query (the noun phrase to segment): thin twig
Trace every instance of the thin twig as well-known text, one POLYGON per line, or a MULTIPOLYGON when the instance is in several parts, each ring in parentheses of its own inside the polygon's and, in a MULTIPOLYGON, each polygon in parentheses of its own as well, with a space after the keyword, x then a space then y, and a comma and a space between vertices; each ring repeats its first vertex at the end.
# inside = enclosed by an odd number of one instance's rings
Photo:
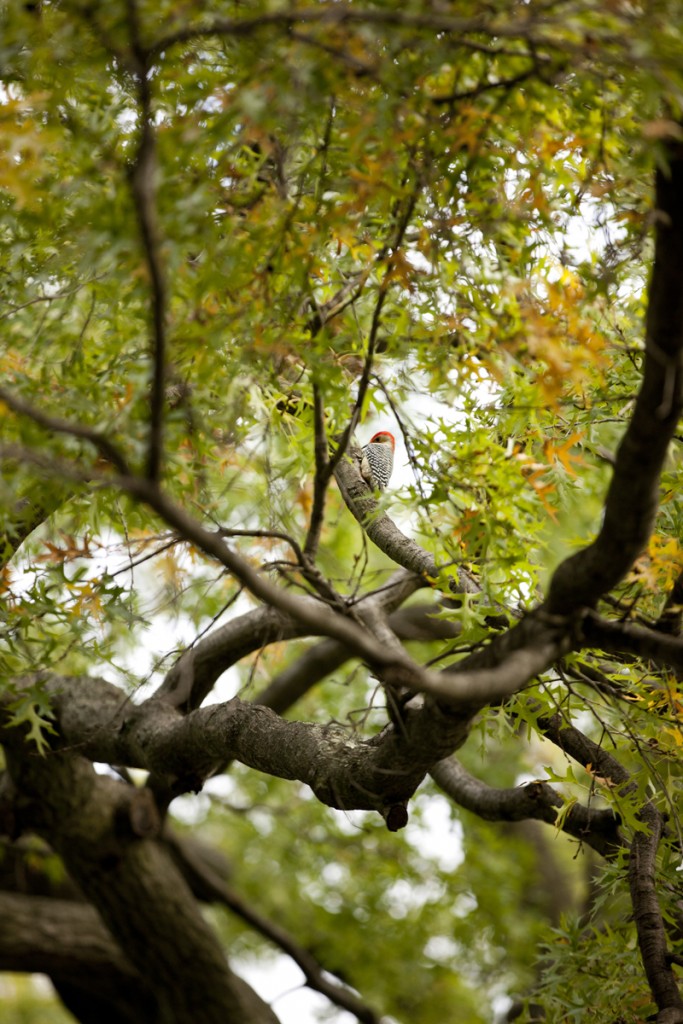
POLYGON ((121 568, 109 574, 112 579, 124 573, 128 572, 132 573, 134 569, 152 559, 157 557, 178 544, 184 543, 183 538, 177 536, 172 538, 150 552, 134 560, 131 554, 129 563, 121 568))
POLYGON ((392 243, 386 247, 390 252, 385 273, 380 285, 378 296, 376 301, 369 335, 367 352, 363 369, 360 379, 356 398, 349 422, 342 434, 336 449, 329 461, 328 468, 331 475, 346 452, 350 440, 356 428, 367 392, 372 371, 383 307, 387 296, 394 256, 400 247, 416 206, 422 183, 419 176, 397 226, 396 234, 392 243))
POLYGON ((315 439, 314 444, 315 474, 313 488, 313 501, 309 526, 304 546, 304 555, 306 559, 313 560, 317 551, 324 519, 324 508, 327 489, 332 474, 329 468, 329 462, 328 443, 325 425, 324 405, 319 384, 314 381, 313 388, 314 420, 315 439))
POLYGON ((292 549, 300 566, 303 565, 304 560, 303 553, 300 546, 297 541, 288 534, 283 531, 271 530, 262 530, 234 529, 230 527, 218 527, 216 532, 222 537, 240 537, 269 538, 282 540, 288 544, 292 549))
POLYGON ((75 285, 61 290, 52 295, 40 295, 24 302, 10 307, 0 315, 0 321, 8 318, 20 311, 33 305, 41 303, 51 303, 71 295, 86 287, 94 281, 99 281, 105 277, 106 273, 100 273, 91 277, 84 281, 79 282, 75 285))
POLYGON ((469 89, 460 91, 455 91, 445 95, 434 96, 429 99, 436 105, 445 105, 468 99, 475 99, 484 93, 501 89, 510 90, 517 85, 538 74, 538 69, 535 63, 532 67, 512 77, 494 82, 487 81, 469 89))
POLYGON ((303 32, 291 29, 289 33, 290 38, 322 51, 338 59, 347 66, 358 77, 371 76, 376 79, 376 65, 368 63, 357 58, 343 49, 303 32))

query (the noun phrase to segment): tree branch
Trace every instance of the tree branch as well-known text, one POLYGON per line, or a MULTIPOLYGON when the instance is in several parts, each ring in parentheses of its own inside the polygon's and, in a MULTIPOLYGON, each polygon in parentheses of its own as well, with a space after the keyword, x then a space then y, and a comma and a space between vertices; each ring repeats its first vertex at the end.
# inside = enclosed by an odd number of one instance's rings
MULTIPOLYGON (((480 671, 476 670, 471 659, 466 659, 449 673, 437 673, 419 666, 400 647, 381 647, 372 633, 350 618, 311 598, 298 596, 272 583, 245 559, 225 545, 216 533, 209 531, 166 495, 153 481, 140 477, 111 477, 101 478, 109 486, 117 486, 145 503, 185 539, 226 567, 244 586, 265 603, 295 620, 311 634, 328 636, 344 642, 355 655, 368 663, 387 684, 425 692, 449 704, 473 712, 487 703, 510 695, 568 651, 573 643, 566 622, 552 621, 541 615, 527 617, 527 624, 522 631, 517 627, 500 636, 489 646, 480 671), (499 656, 503 651, 511 657, 507 667, 499 663, 499 656)), ((417 571, 410 561, 433 563, 428 553, 408 539, 387 519, 390 531, 411 554, 407 567, 412 571, 417 571)), ((50 465, 47 460, 36 458, 36 464, 50 465)))
MULTIPOLYGON (((332 474, 343 460, 359 420, 360 414, 364 404, 372 371, 382 314, 391 281, 391 273, 394 265, 395 255, 401 247, 406 231, 414 212, 422 185, 418 177, 403 210, 397 220, 395 236, 384 248, 377 258, 381 259, 388 252, 387 265, 379 286, 378 296, 374 306, 368 341, 367 350, 354 404, 348 423, 341 435, 336 449, 329 461, 328 473, 332 474)), ((398 216, 401 207, 398 199, 395 212, 398 216)))
POLYGON ((530 66, 524 70, 507 78, 496 81, 484 81, 473 87, 464 90, 456 91, 443 95, 432 96, 430 101, 436 105, 448 105, 467 100, 475 99, 488 92, 500 90, 511 91, 517 86, 531 78, 538 77, 539 69, 532 53, 528 55, 532 62, 530 66))
POLYGON ((558 815, 565 802, 548 783, 537 781, 510 789, 495 789, 470 774, 455 758, 451 757, 438 763, 430 773, 437 785, 458 805, 488 821, 516 821, 535 819, 554 825, 560 820, 560 829, 589 846, 608 859, 613 858, 622 846, 618 819, 610 809, 596 810, 574 803, 565 815, 558 815))
MULTIPOLYGON (((404 707, 399 725, 389 726, 379 735, 361 743, 349 730, 283 720, 267 708, 242 702, 237 697, 223 704, 200 708, 184 716, 165 702, 151 699, 136 707, 116 687, 95 678, 46 677, 43 684, 53 696, 53 706, 64 741, 95 761, 145 768, 168 780, 175 793, 197 788, 226 761, 234 759, 273 776, 307 783, 320 801, 336 808, 383 811, 408 800, 433 764, 452 753, 466 740, 474 713, 495 698, 508 696, 557 657, 558 638, 551 633, 537 633, 538 623, 511 631, 512 641, 528 645, 518 650, 508 649, 503 664, 455 674, 425 672, 421 675, 428 693, 420 708, 404 707)), ((400 690, 409 679, 415 688, 415 676, 393 671, 386 682, 400 690)))
POLYGON ((347 728, 284 720, 269 709, 234 698, 225 703, 197 709, 184 716, 168 705, 153 699, 137 706, 128 700, 118 688, 96 677, 49 677, 42 682, 53 698, 53 708, 63 742, 93 761, 145 768, 168 780, 175 793, 201 788, 203 781, 228 760, 235 759, 252 768, 280 778, 300 781, 310 786, 319 800, 329 806, 342 809, 380 810, 409 798, 434 763, 457 748, 467 736, 471 713, 448 713, 427 697, 421 710, 408 714, 398 730, 388 726, 381 735, 362 742, 347 728))
MULTIPOLYGON (((350 659, 348 648, 337 640, 326 639, 310 647, 296 660, 276 676, 262 692, 254 699, 254 703, 269 707, 281 714, 295 703, 318 682, 338 669, 350 659)), ((439 609, 431 605, 423 604, 397 610, 388 616, 388 626, 402 640, 419 640, 452 639, 460 634, 459 623, 435 618, 434 613, 439 609)))
POLYGON ((656 216, 655 258, 648 296, 644 374, 632 417, 617 452, 613 477, 608 491, 601 529, 593 542, 561 563, 552 577, 547 603, 550 613, 565 614, 583 606, 593 606, 601 596, 620 581, 646 545, 658 506, 658 489, 661 470, 680 415, 682 406, 683 298, 683 146, 669 146, 669 168, 657 170, 655 202, 656 216))
MULTIPOLYGON (((360 450, 352 444, 348 451, 349 458, 342 459, 335 468, 334 472, 343 500, 352 514, 376 546, 397 564, 427 580, 437 580, 440 570, 431 554, 403 533, 386 514, 380 511, 380 506, 367 483, 363 479, 359 471, 360 450)), ((477 593, 480 589, 473 580, 464 570, 458 569, 458 584, 454 592, 477 593)))
MULTIPOLYGON (((437 673, 419 666, 401 649, 380 647, 373 634, 351 619, 310 598, 301 597, 271 583, 238 554, 227 547, 216 534, 208 531, 153 484, 140 477, 118 481, 122 487, 154 509, 168 525, 231 571, 234 576, 258 598, 297 621, 314 635, 326 635, 346 643, 354 655, 365 661, 389 684, 426 692, 451 705, 474 710, 514 692, 571 648, 571 638, 565 623, 545 621, 542 616, 528 617, 524 630, 510 630, 510 639, 503 644, 499 636, 491 647, 491 652, 505 651, 510 657, 505 666, 496 662, 492 653, 484 663, 482 671, 470 671, 470 659, 466 660, 449 675, 437 673)), ((388 519, 390 526, 420 558, 431 558, 424 550, 403 536, 388 519)))
POLYGON ((647 827, 647 831, 638 831, 634 833, 629 861, 629 886, 640 951, 649 984, 659 1011, 657 1021, 663 1024, 680 1024, 683 1020, 683 1003, 668 955, 664 925, 657 897, 655 875, 655 860, 662 827, 661 816, 653 804, 649 801, 641 811, 640 818, 647 827))
POLYGON ((542 715, 538 720, 538 725, 543 734, 560 748, 584 767, 590 766, 590 770, 595 774, 606 779, 617 788, 620 795, 625 795, 635 790, 636 786, 629 773, 613 756, 575 727, 567 724, 560 712, 548 717, 542 715))
MULTIPOLYGON (((210 24, 192 26, 169 33, 152 45, 150 53, 157 54, 179 43, 212 36, 245 36, 271 26, 290 28, 299 24, 320 24, 327 27, 349 24, 362 24, 399 27, 413 29, 425 29, 457 36, 460 45, 484 48, 484 44, 462 38, 471 34, 485 34, 499 38, 531 40, 536 29, 545 27, 550 23, 547 17, 538 22, 530 17, 508 24, 499 19, 493 24, 483 16, 459 17, 434 11, 425 13, 398 9, 356 8, 350 3, 339 3, 318 8, 303 8, 269 12, 252 17, 239 19, 217 18, 210 24)), ((513 56, 529 58, 529 51, 505 51, 488 47, 487 52, 499 53, 504 52, 513 56)), ((547 61, 545 54, 536 54, 536 61, 547 61)))
POLYGON ((129 469, 123 453, 112 443, 106 435, 84 424, 73 422, 44 412, 4 386, 0 385, 0 400, 16 413, 29 418, 49 432, 60 433, 85 440, 94 446, 100 455, 104 458, 124 476, 129 475, 129 469))
POLYGON ((98 1006, 98 1021, 125 1021, 131 1024, 150 1024, 158 1019, 159 1007, 152 991, 135 968, 124 956, 94 908, 85 902, 0 892, 0 970, 47 974, 68 1006, 77 998, 81 1004, 85 1000, 98 1006))
POLYGON ((21 794, 22 823, 50 842, 89 901, 96 907, 108 929, 153 990, 160 1007, 159 1020, 201 1020, 207 1024, 224 1024, 226 1017, 237 1024, 277 1024, 277 1019, 268 1006, 229 969, 218 941, 203 918, 191 892, 172 861, 170 854, 137 812, 141 791, 96 773, 90 763, 75 753, 62 750, 40 758, 26 741, 25 729, 3 725, 2 736, 10 776, 21 794))
MULTIPOLYGON (((178 708, 189 710, 201 704, 220 675, 247 655, 271 643, 306 635, 305 629, 294 619, 283 615, 273 608, 262 607, 237 617, 214 631, 182 654, 167 675, 156 694, 178 708)), ((353 606, 362 621, 363 609, 372 600, 388 611, 397 607, 421 586, 421 580, 401 570, 381 589, 362 598, 353 606)), ((338 644, 344 655, 344 661, 353 656, 347 644, 332 640, 323 643, 338 644)), ((258 699, 253 702, 271 706, 268 700, 258 699)))
POLYGON ((137 971, 114 942, 95 909, 87 903, 39 896, 0 892, 0 969, 4 971, 41 972, 52 975, 75 975, 79 972, 114 972, 131 983, 141 987, 141 980, 137 971))
POLYGON ((281 926, 265 917, 246 902, 203 860, 198 857, 195 848, 183 838, 175 836, 170 840, 182 864, 182 868, 194 891, 201 891, 203 899, 222 904, 265 938, 273 943, 294 961, 302 970, 308 987, 323 994, 335 1005, 350 1012, 363 1024, 379 1024, 380 1017, 350 989, 338 981, 330 981, 329 972, 281 926))
POLYGON ((270 644, 301 636, 302 628, 297 620, 283 615, 271 607, 263 606, 234 618, 212 632, 181 655, 167 674, 155 695, 178 709, 188 711, 200 706, 220 676, 232 666, 251 653, 270 644))
MULTIPOLYGON (((15 501, 12 509, 8 516, 8 521, 4 532, 0 533, 0 570, 4 567, 14 556, 27 538, 53 513, 68 501, 73 494, 73 489, 56 483, 49 489, 43 480, 33 480, 28 495, 15 501)), ((6 471, 6 465, 2 468, 6 471)))
POLYGON ((149 480, 156 481, 160 477, 163 449, 166 367, 166 286, 160 251, 160 234, 156 198, 157 158, 153 118, 148 51, 142 46, 136 0, 127 0, 131 49, 137 83, 140 118, 140 134, 137 152, 130 179, 144 255, 150 280, 152 304, 152 367, 149 438, 146 473, 149 480))
POLYGON ((653 662, 664 667, 670 667, 679 672, 683 671, 683 639, 627 622, 616 622, 605 619, 593 611, 589 611, 582 621, 582 631, 587 644, 607 652, 628 653, 653 662))
POLYGON ((655 627, 659 631, 666 634, 677 636, 681 633, 683 618, 683 572, 681 572, 676 579, 672 588, 666 599, 664 606, 655 627))
POLYGON ((324 519, 324 508, 327 489, 331 476, 329 465, 328 443, 325 425, 325 416, 323 402, 319 385, 314 382, 313 389, 314 433, 314 459, 315 469, 313 491, 313 501, 309 527, 304 546, 304 553, 307 559, 314 560, 317 550, 324 519))
POLYGON ((425 674, 402 652, 384 650, 376 645, 374 637, 358 623, 310 597, 302 597, 272 583, 245 559, 225 545, 219 536, 205 528, 150 481, 134 477, 119 480, 118 484, 133 496, 145 502, 170 526, 201 550, 221 563, 255 596, 296 621, 313 635, 327 635, 345 642, 355 655, 380 668, 399 666, 409 673, 425 674))

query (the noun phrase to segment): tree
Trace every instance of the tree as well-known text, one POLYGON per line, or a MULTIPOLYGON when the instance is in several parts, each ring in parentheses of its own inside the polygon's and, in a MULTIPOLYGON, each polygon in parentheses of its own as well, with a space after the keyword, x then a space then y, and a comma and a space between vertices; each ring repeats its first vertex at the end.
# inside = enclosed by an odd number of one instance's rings
POLYGON ((680 766, 683 584, 680 418, 683 335, 683 25, 675 2, 320 2, 316 4, 44 1, 3 7, 0 178, 2 308, 2 827, 1 969, 47 973, 64 1004, 80 1022, 277 1021, 276 1012, 228 966, 273 946, 293 956, 311 987, 362 1021, 489 1021, 495 1007, 546 1021, 682 1021, 680 766), (359 444, 381 427, 397 433, 402 463, 388 492, 374 495, 359 473, 359 444), (440 848, 423 840, 440 813, 440 848))

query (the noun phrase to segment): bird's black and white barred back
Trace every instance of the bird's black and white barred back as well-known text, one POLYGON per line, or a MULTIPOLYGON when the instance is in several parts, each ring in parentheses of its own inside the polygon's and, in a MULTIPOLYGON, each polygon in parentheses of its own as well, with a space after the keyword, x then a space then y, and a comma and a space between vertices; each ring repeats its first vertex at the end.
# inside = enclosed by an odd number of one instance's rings
POLYGON ((368 443, 362 449, 363 455, 361 465, 361 474, 368 484, 375 490, 384 490, 387 486, 392 475, 395 446, 395 440, 393 434, 388 431, 380 431, 375 433, 368 443))

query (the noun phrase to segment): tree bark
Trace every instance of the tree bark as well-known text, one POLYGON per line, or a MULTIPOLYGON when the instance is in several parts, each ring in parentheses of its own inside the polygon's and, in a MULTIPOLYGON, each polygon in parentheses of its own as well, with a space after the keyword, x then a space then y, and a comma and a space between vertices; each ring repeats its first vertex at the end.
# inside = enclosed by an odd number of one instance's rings
POLYGON ((45 837, 63 858, 66 867, 97 911, 118 945, 152 991, 157 1006, 153 1024, 178 1024, 193 1020, 214 1024, 278 1024, 272 1010, 231 971, 216 937, 203 918, 194 897, 165 846, 153 835, 155 823, 140 818, 133 787, 97 774, 88 760, 68 750, 54 750, 42 757, 26 744, 21 728, 3 730, 9 771, 21 795, 21 825, 45 837))

